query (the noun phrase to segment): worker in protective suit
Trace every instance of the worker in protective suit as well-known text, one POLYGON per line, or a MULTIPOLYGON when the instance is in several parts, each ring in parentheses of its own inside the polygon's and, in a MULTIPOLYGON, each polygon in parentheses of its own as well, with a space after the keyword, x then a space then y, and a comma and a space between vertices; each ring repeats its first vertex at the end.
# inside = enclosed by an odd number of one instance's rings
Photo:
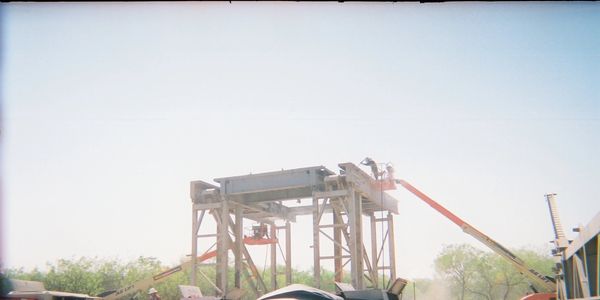
POLYGON ((368 157, 361 161, 361 164, 368 166, 371 168, 373 175, 377 181, 379 179, 381 174, 379 170, 378 171, 377 163, 372 159, 368 157))
POLYGON ((253 226, 253 238, 256 239, 261 239, 265 237, 268 238, 268 229, 266 224, 262 223, 259 225, 257 225, 253 226))

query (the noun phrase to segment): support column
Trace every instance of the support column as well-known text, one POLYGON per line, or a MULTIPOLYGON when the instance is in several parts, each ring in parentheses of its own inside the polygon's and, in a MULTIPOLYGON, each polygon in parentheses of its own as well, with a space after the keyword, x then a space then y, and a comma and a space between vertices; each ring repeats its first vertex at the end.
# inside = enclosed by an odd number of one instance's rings
POLYGON ((234 231, 235 237, 235 245, 234 249, 235 263, 235 274, 234 278, 235 282, 235 288, 242 288, 241 277, 242 267, 242 254, 243 232, 243 219, 242 212, 243 208, 238 205, 235 209, 235 233, 234 231))
POLYGON ((349 217, 348 221, 350 229, 350 233, 349 235, 350 241, 351 263, 352 286, 353 285, 355 289, 364 289, 364 262, 363 258, 364 254, 363 250, 362 227, 362 205, 361 196, 352 189, 350 189, 350 196, 348 208, 349 212, 348 217, 349 217))
POLYGON ((228 200, 224 198, 221 203, 221 209, 219 212, 219 217, 217 229, 218 230, 217 237, 218 235, 217 244, 217 262, 216 283, 219 288, 223 293, 224 296, 228 292, 227 286, 228 256, 229 240, 230 238, 228 230, 229 224, 229 213, 228 200))
MULTIPOLYGON (((245 258, 248 269, 245 266, 241 270, 247 281, 251 289, 254 293, 256 297, 260 297, 264 292, 266 288, 258 271, 245 245, 242 242, 241 246, 240 255, 245 258), (251 274, 247 273, 249 268, 251 273, 251 274), (256 279, 256 283, 252 280, 252 279, 256 279)), ((237 228, 234 226, 232 229, 235 236, 239 235, 238 234, 237 228)), ((236 242, 232 241, 230 236, 228 237, 231 244, 236 242)), ((229 216, 229 224, 234 223, 229 216)))
POLYGON ((334 228, 333 226, 334 236, 334 279, 337 282, 342 282, 343 278, 342 247, 341 248, 342 242, 342 230, 340 226, 343 222, 341 215, 337 214, 338 213, 333 213, 333 220, 334 228))
POLYGON ((197 281, 196 277, 197 271, 197 261, 198 251, 197 247, 198 241, 198 232, 199 228, 198 219, 198 210, 193 206, 192 213, 192 249, 191 258, 192 260, 190 276, 190 285, 197 286, 197 281))
POLYGON ((319 289, 321 285, 320 282, 320 251, 319 234, 320 236, 319 229, 319 203, 318 198, 313 198, 313 250, 314 270, 313 274, 314 278, 314 286, 319 289))
MULTIPOLYGON (((373 269, 372 276, 372 280, 373 288, 378 288, 379 284, 378 277, 378 258, 377 235, 377 231, 376 227, 377 223, 375 213, 371 213, 370 216, 371 238, 371 249, 372 271, 373 269)), ((383 246, 384 241, 382 241, 383 246)))
MULTIPOLYGON (((271 291, 273 291, 277 289, 277 258, 276 260, 277 254, 277 244, 273 242, 270 246, 270 250, 271 260, 270 259, 271 267, 271 291)), ((277 230, 275 224, 273 223, 274 224, 270 224, 270 238, 272 239, 276 238, 277 234, 277 230)))
POLYGON ((388 241, 389 247, 390 269, 390 276, 388 285, 396 279, 396 267, 395 252, 396 254, 395 247, 394 222, 393 215, 393 214, 389 211, 387 216, 388 220, 387 224, 388 228, 388 241))
POLYGON ((286 261, 285 259, 286 265, 286 285, 291 285, 292 283, 292 277, 291 246, 291 226, 289 221, 286 221, 285 229, 286 241, 286 261))

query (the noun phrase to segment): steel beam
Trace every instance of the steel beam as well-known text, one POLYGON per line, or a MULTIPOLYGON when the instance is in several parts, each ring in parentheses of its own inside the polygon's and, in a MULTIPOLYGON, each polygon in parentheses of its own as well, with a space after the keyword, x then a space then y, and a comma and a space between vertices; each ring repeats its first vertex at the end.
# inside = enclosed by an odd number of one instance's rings
MULTIPOLYGON (((314 206, 315 205, 308 205, 304 206, 290 207, 288 209, 288 217, 291 218, 295 218, 296 216, 303 215, 309 215, 313 214, 314 206)), ((324 211, 326 213, 331 213, 333 212, 331 208, 330 207, 326 207, 324 211)))
POLYGON ((323 166, 315 166, 309 167, 278 171, 254 174, 213 179, 220 184, 221 191, 228 195, 243 194, 255 194, 263 192, 284 191, 294 191, 309 188, 310 192, 305 198, 310 196, 312 192, 323 185, 323 181, 326 176, 335 174, 323 166))
POLYGON ((295 222, 296 220, 294 215, 289 214, 289 208, 281 204, 276 202, 254 203, 245 203, 242 201, 238 200, 234 201, 236 205, 241 206, 246 209, 243 214, 245 218, 255 220, 253 221, 269 223, 273 222, 266 219, 276 219, 295 222))
POLYGON ((343 189, 345 190, 339 190, 320 192, 314 192, 313 195, 314 197, 322 199, 326 198, 330 198, 345 197, 348 195, 347 192, 347 190, 343 189))
POLYGON ((333 238, 328 234, 322 230, 319 230, 319 232, 325 236, 328 239, 334 243, 334 246, 337 246, 344 250, 348 253, 350 253, 350 250, 344 247, 341 243, 341 242, 336 241, 335 238, 333 238))

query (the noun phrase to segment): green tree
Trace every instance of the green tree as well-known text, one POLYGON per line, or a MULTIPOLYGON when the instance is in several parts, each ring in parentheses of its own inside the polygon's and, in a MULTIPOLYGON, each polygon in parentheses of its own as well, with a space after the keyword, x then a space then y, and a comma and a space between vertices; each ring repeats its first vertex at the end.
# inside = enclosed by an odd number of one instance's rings
POLYGON ((453 245, 445 246, 434 262, 435 268, 437 272, 441 273, 444 278, 448 280, 453 294, 456 299, 464 300, 467 299, 467 293, 477 270, 478 258, 483 252, 467 244, 462 244, 460 245, 453 245))
MULTIPOLYGON (((141 257, 125 263, 115 259, 105 259, 80 257, 69 259, 61 259, 54 263, 47 264, 47 271, 43 272, 37 269, 26 271, 22 268, 4 270, 3 276, 7 278, 25 280, 40 281, 44 283, 46 289, 69 292, 83 293, 91 295, 98 295, 106 291, 113 291, 138 281, 155 275, 170 268, 163 265, 157 259, 148 257, 141 257)), ((159 292, 163 299, 179 299, 180 295, 178 285, 188 285, 191 270, 184 270, 173 275, 163 282, 154 286, 159 292)), ((200 266, 197 275, 197 283, 204 295, 215 295, 215 268, 211 266, 200 266)), ((313 285, 313 278, 312 271, 293 271, 293 283, 302 283, 308 285, 313 285)), ((333 281, 334 275, 332 271, 322 270, 322 289, 334 291, 333 281)), ((246 293, 244 299, 256 299, 245 277, 242 281, 242 288, 246 293)), ((279 287, 283 287, 285 283, 284 266, 278 266, 277 282, 279 287)), ((126 299, 146 299, 146 291, 135 291, 126 295, 126 299)), ((270 287, 271 273, 267 270, 262 274, 268 290, 270 287)), ((1 288, 6 292, 10 291, 9 282, 4 281, 1 288)), ((230 268, 229 277, 230 288, 233 288, 233 270, 230 268)), ((346 275, 345 282, 350 281, 346 275)))
POLYGON ((94 295, 101 292, 101 288, 99 278, 94 270, 95 260, 82 257, 76 260, 72 260, 60 259, 56 265, 51 265, 49 271, 45 277, 44 284, 48 290, 57 290, 94 295))
MULTIPOLYGON (((463 244, 446 246, 435 260, 436 271, 448 284, 453 298, 462 300, 481 299, 492 300, 499 299, 506 300, 518 299, 529 291, 529 281, 508 262, 497 254, 492 252, 486 252, 476 249, 471 246, 463 244)), ((553 263, 551 257, 546 254, 540 254, 539 251, 521 249, 516 251, 517 256, 524 260, 529 266, 544 274, 550 275, 553 263)))
POLYGON ((53 290, 78 293, 83 293, 91 295, 97 295, 104 291, 114 290, 134 282, 152 275, 165 268, 154 258, 141 257, 133 261, 124 264, 116 260, 106 260, 95 258, 80 257, 72 259, 59 259, 56 263, 47 265, 48 271, 42 272, 37 269, 27 272, 21 268, 17 269, 9 269, 2 271, 7 278, 24 280, 39 281, 43 282, 47 290, 53 290))

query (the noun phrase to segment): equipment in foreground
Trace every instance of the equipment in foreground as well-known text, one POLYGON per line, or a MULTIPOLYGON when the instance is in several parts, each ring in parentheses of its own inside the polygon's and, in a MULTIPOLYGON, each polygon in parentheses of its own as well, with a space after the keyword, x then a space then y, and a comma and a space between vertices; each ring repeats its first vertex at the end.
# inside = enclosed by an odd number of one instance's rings
POLYGON ((6 297, 6 299, 24 299, 47 300, 61 299, 82 300, 101 299, 101 298, 90 296, 85 294, 46 290, 44 284, 38 281, 30 281, 13 279, 9 279, 12 291, 5 295, 0 295, 0 297, 6 297))
MULTIPOLYGON (((139 291, 144 291, 148 289, 148 294, 150 294, 157 291, 152 287, 165 280, 169 277, 182 271, 190 268, 192 264, 192 259, 177 266, 150 277, 141 280, 114 291, 108 291, 101 294, 95 299, 108 300, 113 300, 124 299, 128 296, 139 291)), ((207 252, 196 258, 196 262, 202 262, 216 256, 216 251, 210 251, 212 252, 207 252)), ((238 290, 233 290, 225 296, 225 299, 238 299, 241 295, 238 290)), ((194 299, 216 299, 218 298, 202 296, 194 299)), ((213 286, 217 291, 218 289, 213 283, 213 286)), ((208 283, 212 283, 210 279, 208 283)), ((189 288, 184 290, 189 291, 189 288)))
POLYGON ((393 283, 390 288, 386 290, 380 289, 371 289, 355 290, 352 285, 345 283, 335 282, 336 290, 336 294, 331 293, 315 288, 300 284, 293 284, 266 294, 256 300, 294 299, 301 300, 307 299, 314 300, 400 300, 402 292, 407 283, 406 279, 398 278, 393 283))

